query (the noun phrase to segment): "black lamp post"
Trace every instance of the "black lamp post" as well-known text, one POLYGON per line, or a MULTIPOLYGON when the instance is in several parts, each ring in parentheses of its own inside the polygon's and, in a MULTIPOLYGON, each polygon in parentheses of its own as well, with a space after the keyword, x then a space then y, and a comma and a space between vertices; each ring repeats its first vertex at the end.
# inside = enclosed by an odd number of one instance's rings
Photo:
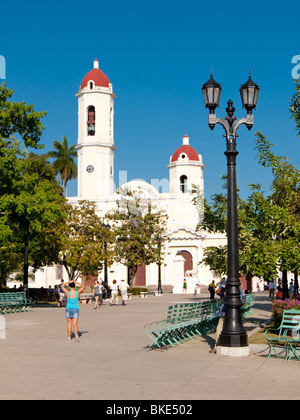
POLYGON ((161 238, 160 235, 157 239, 158 247, 159 251, 159 255, 158 272, 158 290, 161 294, 163 293, 162 289, 161 278, 161 246, 161 238))
MULTIPOLYGON (((107 258, 107 242, 105 239, 104 244, 105 257, 104 264, 104 286, 107 291, 108 291, 108 275, 107 258)), ((102 227, 106 229, 110 229, 112 227, 108 224, 105 224, 103 221, 102 226, 102 227)))
POLYGON ((215 125, 219 124, 224 128, 227 145, 225 154, 227 158, 227 170, 228 216, 227 239, 228 246, 227 265, 227 275, 226 296, 225 300, 226 312, 225 320, 223 330, 220 336, 218 346, 224 350, 223 353, 229 355, 245 355, 249 354, 248 342, 247 335, 242 323, 241 312, 242 303, 240 297, 239 263, 238 256, 237 204, 236 169, 236 157, 238 153, 236 149, 237 128, 244 123, 249 130, 253 127, 253 119, 252 110, 256 108, 257 101, 260 88, 252 81, 250 72, 248 81, 240 87, 240 92, 243 106, 247 111, 246 117, 238 120, 234 115, 235 109, 231 100, 228 101, 228 105, 226 109, 227 115, 224 119, 217 118, 215 114, 215 108, 219 106, 221 90, 221 85, 214 80, 211 71, 211 78, 203 85, 202 89, 205 105, 209 110, 209 117, 208 121, 210 129, 214 129, 215 125))

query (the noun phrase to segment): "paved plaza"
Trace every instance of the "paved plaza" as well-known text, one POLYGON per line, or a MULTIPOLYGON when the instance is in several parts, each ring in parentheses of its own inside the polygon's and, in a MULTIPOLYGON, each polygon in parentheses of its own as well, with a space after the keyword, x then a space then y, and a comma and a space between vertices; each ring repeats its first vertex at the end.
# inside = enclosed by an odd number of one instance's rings
MULTIPOLYGON (((164 351, 158 350, 147 351, 146 347, 150 341, 144 330, 145 323, 165 318, 168 305, 180 302, 189 302, 199 300, 208 300, 208 292, 202 292, 199 296, 165 294, 157 297, 150 295, 145 299, 133 297, 126 306, 110 306, 107 300, 99 310, 93 310, 93 304, 80 304, 79 330, 81 334, 80 341, 67 341, 66 322, 64 315, 65 308, 53 307, 34 308, 31 312, 5 315, 6 337, 0 340, 0 363, 1 367, 0 400, 107 400, 109 404, 119 400, 160 401, 191 401, 206 399, 223 400, 234 399, 300 399, 300 363, 294 360, 287 363, 275 358, 266 359, 265 345, 251 346, 251 356, 235 358, 208 353, 213 342, 213 335, 197 339, 164 351)), ((252 331, 271 317, 271 306, 266 292, 257 292, 254 310, 245 323, 247 330, 252 331)))

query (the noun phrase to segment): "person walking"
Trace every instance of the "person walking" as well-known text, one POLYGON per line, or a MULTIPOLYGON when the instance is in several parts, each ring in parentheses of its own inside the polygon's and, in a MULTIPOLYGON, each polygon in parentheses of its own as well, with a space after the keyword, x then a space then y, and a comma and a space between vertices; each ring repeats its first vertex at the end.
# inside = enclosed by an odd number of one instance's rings
POLYGON ((61 283, 58 288, 59 300, 59 304, 61 308, 63 305, 63 301, 65 297, 65 294, 62 288, 63 284, 64 286, 64 281, 65 280, 61 279, 61 283))
POLYGON ((225 278, 223 278, 219 285, 216 293, 219 296, 222 301, 218 315, 219 317, 218 325, 217 326, 215 336, 215 342, 214 347, 208 352, 212 353, 216 353, 217 352, 217 348, 219 337, 223 329, 225 320, 226 310, 225 304, 226 288, 226 283, 225 278))
MULTIPOLYGON (((221 302, 221 304, 219 312, 219 319, 215 335, 215 342, 214 347, 208 352, 213 353, 217 353, 217 349, 219 338, 221 334, 224 327, 225 320, 226 314, 226 307, 225 303, 226 293, 226 287, 227 283, 224 278, 223 278, 221 283, 219 285, 216 293, 220 296, 221 302)), ((243 298, 243 291, 241 287, 240 288, 240 299, 242 302, 243 298)))
POLYGON ((282 300, 283 296, 283 291, 282 284, 280 279, 278 279, 277 286, 276 290, 277 290, 275 299, 278 300, 282 300))
POLYGON ((118 287, 116 279, 115 281, 114 279, 111 288, 111 293, 110 306, 114 304, 116 304, 118 307, 118 287))
POLYGON ((291 279, 289 286, 289 295, 291 299, 294 295, 295 288, 294 287, 293 280, 291 279))
POLYGON ((183 283, 183 294, 186 294, 187 292, 187 282, 186 278, 184 278, 183 283))
POLYGON ((214 300, 215 292, 215 287, 216 289, 215 282, 213 279, 212 281, 209 285, 208 288, 209 293, 210 291, 210 300, 214 300))
POLYGON ((274 298, 275 286, 274 280, 271 280, 269 284, 269 297, 273 302, 274 298))
POLYGON ((107 292, 107 290, 104 286, 102 280, 100 280, 100 286, 99 293, 100 291, 99 302, 100 307, 103 303, 103 299, 107 292))
POLYGON ((100 281, 95 280, 95 284, 93 292, 93 296, 95 300, 94 310, 99 308, 100 292, 102 296, 102 291, 101 286, 99 282, 100 281))
POLYGON ((79 341, 78 330, 79 308, 79 297, 85 288, 86 286, 74 281, 71 281, 61 286, 67 298, 67 304, 65 314, 67 321, 67 326, 68 340, 71 341, 72 331, 72 326, 74 331, 76 341, 79 341), (76 285, 80 286, 79 290, 75 290, 76 285), (68 285, 70 290, 68 290, 64 287, 68 285))
POLYGON ((129 286, 126 283, 124 279, 122 279, 120 284, 119 289, 121 293, 122 301, 122 305, 124 306, 126 305, 125 300, 129 299, 128 298, 127 294, 128 288, 131 290, 129 286))

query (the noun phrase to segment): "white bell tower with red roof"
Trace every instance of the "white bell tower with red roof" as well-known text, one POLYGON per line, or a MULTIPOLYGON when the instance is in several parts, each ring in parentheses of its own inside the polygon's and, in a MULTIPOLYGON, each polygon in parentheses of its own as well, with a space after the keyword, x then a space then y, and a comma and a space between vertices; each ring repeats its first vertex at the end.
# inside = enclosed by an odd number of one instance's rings
POLYGON ((180 196, 183 194, 189 195, 188 192, 192 190, 192 185, 196 185, 203 194, 204 189, 203 174, 203 170, 205 166, 202 162, 202 157, 189 143, 189 136, 185 135, 183 138, 183 143, 173 154, 170 158, 170 162, 168 166, 169 170, 170 192, 171 194, 175 194, 180 196))
POLYGON ((95 200, 101 197, 112 196, 114 192, 114 152, 116 148, 114 144, 114 100, 116 96, 113 91, 113 87, 108 78, 99 68, 99 61, 95 59, 93 69, 89 71, 83 79, 81 83, 79 91, 76 95, 78 99, 78 142, 76 147, 78 154, 78 191, 77 195, 79 199, 88 199, 95 200))

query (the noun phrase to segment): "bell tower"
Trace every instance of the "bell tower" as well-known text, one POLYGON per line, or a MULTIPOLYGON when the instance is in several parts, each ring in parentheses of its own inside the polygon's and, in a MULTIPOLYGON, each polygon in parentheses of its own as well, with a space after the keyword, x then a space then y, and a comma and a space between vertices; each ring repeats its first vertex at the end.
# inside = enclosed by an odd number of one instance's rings
POLYGON ((76 147, 78 154, 78 189, 77 196, 81 199, 88 199, 92 200, 102 197, 113 195, 114 191, 114 152, 116 148, 114 144, 114 100, 116 96, 113 91, 112 85, 107 77, 99 68, 99 64, 98 60, 94 60, 94 67, 86 74, 81 83, 79 91, 76 95, 78 102, 78 142, 76 147))
POLYGON ((192 186, 196 185, 203 194, 204 189, 203 174, 203 170, 205 166, 202 162, 202 156, 198 154, 196 150, 189 145, 189 136, 183 136, 182 145, 174 153, 170 158, 170 162, 168 166, 169 170, 170 186, 170 193, 183 197, 190 198, 188 193, 192 190, 192 186))

